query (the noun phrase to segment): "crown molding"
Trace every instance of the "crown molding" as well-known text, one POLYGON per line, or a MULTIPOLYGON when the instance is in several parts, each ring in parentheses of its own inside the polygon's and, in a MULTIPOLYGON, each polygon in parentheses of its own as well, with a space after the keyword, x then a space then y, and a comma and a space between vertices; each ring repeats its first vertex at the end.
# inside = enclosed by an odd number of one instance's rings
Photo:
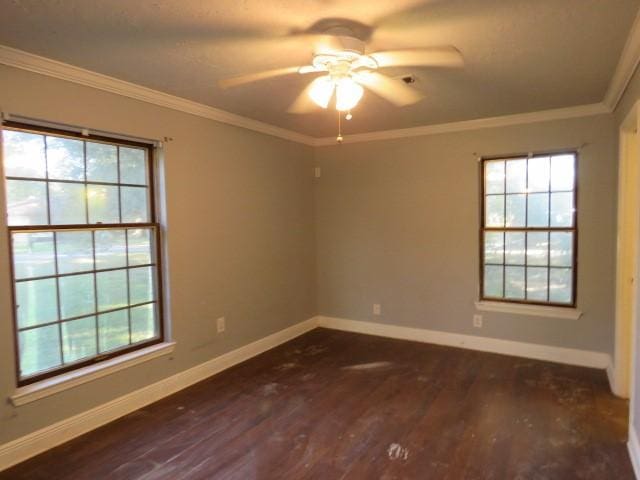
MULTIPOLYGON (((354 143, 403 138, 481 129, 485 128, 500 127, 582 117, 612 113, 610 109, 603 102, 585 105, 534 112, 485 118, 456 122, 401 129, 381 131, 349 135, 344 135, 344 143, 354 143)), ((336 145, 335 136, 315 139, 314 146, 321 146, 336 145)))
MULTIPOLYGON (((269 135, 311 146, 327 146, 336 144, 335 137, 316 138, 218 109, 213 107, 128 82, 0 44, 0 64, 17 68, 132 98, 141 101, 269 135)), ((344 143, 352 143, 402 138, 532 123, 611 113, 614 109, 606 102, 534 112, 517 114, 408 128, 364 133, 345 136, 344 143)), ((618 100, 624 90, 640 57, 640 15, 635 22, 614 78, 626 78, 626 82, 612 80, 612 84, 623 85, 618 87, 618 100), (623 68, 627 73, 626 77, 620 72, 623 68), (636 60, 623 60, 632 57, 636 60)))
POLYGON ((0 45, 0 63, 9 66, 37 73, 116 94, 201 117, 292 141, 309 145, 314 145, 315 138, 245 117, 189 100, 118 79, 34 54, 2 45, 0 45))
POLYGON ((611 111, 615 110, 631 79, 640 61, 640 11, 636 16, 628 37, 615 70, 610 82, 606 93, 603 102, 611 111))

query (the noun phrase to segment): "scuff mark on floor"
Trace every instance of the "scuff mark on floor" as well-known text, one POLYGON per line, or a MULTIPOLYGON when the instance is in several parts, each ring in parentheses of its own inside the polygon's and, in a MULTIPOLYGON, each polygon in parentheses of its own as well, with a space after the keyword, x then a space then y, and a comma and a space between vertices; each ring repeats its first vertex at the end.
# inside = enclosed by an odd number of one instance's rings
POLYGON ((279 384, 277 383, 272 382, 267 384, 262 387, 262 394, 265 396, 278 394, 279 390, 279 384))
POLYGON ((275 368, 276 370, 281 371, 289 370, 298 366, 298 364, 294 362, 288 362, 283 364, 276 366, 275 368))
POLYGON ((310 356, 314 356, 324 352, 328 350, 326 346, 318 345, 311 345, 304 350, 304 354, 310 356))
POLYGON ((408 460, 409 452, 407 448, 403 447, 399 444, 393 443, 388 446, 387 452, 389 459, 393 460, 397 460, 399 459, 404 460, 408 460))
POLYGON ((370 370, 375 369, 386 368, 390 367, 393 363, 386 361, 381 361, 377 362, 373 362, 361 364, 358 364, 342 367, 343 370, 370 370))

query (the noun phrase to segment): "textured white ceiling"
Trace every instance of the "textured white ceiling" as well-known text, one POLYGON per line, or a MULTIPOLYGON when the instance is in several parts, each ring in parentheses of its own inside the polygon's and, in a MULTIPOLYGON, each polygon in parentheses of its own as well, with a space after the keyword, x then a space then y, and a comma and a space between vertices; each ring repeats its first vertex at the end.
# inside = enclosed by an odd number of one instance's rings
POLYGON ((220 90, 215 83, 221 78, 278 67, 308 64, 314 47, 307 37, 295 34, 306 31, 323 19, 342 18, 364 24, 370 34, 368 51, 449 44, 457 46, 465 56, 465 69, 407 68, 386 70, 390 75, 414 74, 418 80, 415 86, 425 93, 426 99, 412 106, 397 109, 368 91, 344 130, 350 133, 402 128, 594 103, 602 99, 639 6, 640 0, 210 0, 120 0, 98 1, 76 0, 0 0, 0 43, 92 70, 316 137, 334 135, 336 127, 336 112, 320 110, 303 116, 286 113, 286 109, 311 78, 298 75, 276 78, 229 90, 220 90))

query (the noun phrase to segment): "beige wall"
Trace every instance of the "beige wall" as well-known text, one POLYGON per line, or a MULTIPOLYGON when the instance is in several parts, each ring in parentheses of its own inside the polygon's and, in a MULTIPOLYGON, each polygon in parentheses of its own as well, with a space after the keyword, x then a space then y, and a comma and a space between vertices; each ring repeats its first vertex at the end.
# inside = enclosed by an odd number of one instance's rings
POLYGON ((611 353, 613 348, 616 173, 615 134, 612 115, 427 136, 326 147, 316 149, 316 162, 323 170, 316 189, 318 292, 318 314, 451 332, 611 353), (578 306, 585 314, 580 320, 572 320, 483 312, 484 328, 475 330, 471 325, 478 293, 479 172, 476 156, 495 155, 576 147, 585 143, 579 159, 579 251, 578 306), (371 315, 374 302, 382 304, 382 316, 371 315))
POLYGON ((177 344, 175 355, 153 360, 127 370, 19 408, 14 408, 5 401, 14 389, 13 339, 6 235, 0 235, 0 411, 0 444, 196 365, 220 354, 313 316, 315 312, 315 264, 312 151, 310 147, 222 124, 85 87, 0 65, 0 105, 4 111, 31 117, 154 139, 168 136, 175 139, 165 147, 166 200, 168 221, 167 240, 169 257, 172 330, 177 344), (215 335, 215 319, 223 314, 228 321, 225 335, 215 335))
MULTIPOLYGON (((612 116, 605 116, 315 149, 74 84, 0 66, 0 104, 3 110, 17 114, 148 138, 174 137, 165 147, 166 190, 172 329, 178 344, 174 356, 161 358, 19 408, 0 402, 0 444, 124 394, 319 313, 334 316, 569 347, 611 352, 613 339, 613 288, 616 178, 615 125, 612 116), (487 313, 482 331, 471 327, 478 282, 478 166, 474 156, 573 147, 587 143, 580 156, 580 234, 579 307, 586 313, 579 321, 487 313), (216 336, 214 320, 223 314, 227 319, 227 333, 216 336), (382 303, 383 316, 371 316, 372 303, 382 303), (322 178, 311 178, 314 164, 322 166, 322 178)), ((0 369, 0 397, 5 398, 14 390, 13 356, 9 276, 6 262, 0 262, 0 369)), ((6 237, 0 234, 0 258, 8 259, 6 237)))

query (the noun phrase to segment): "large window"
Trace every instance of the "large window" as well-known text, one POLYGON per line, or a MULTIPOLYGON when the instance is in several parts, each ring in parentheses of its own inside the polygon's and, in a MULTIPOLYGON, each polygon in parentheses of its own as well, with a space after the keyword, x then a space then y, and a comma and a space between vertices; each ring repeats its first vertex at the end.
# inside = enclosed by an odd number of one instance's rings
POLYGON ((42 130, 8 122, 3 127, 3 154, 14 295, 18 383, 24 385, 56 374, 162 341, 159 254, 159 234, 154 212, 152 146, 145 144, 51 130, 42 130))
POLYGON ((576 253, 577 248, 576 171, 577 155, 573 152, 554 154, 532 155, 512 158, 482 159, 482 187, 481 276, 481 298, 489 300, 564 306, 574 306, 576 299, 576 253))

